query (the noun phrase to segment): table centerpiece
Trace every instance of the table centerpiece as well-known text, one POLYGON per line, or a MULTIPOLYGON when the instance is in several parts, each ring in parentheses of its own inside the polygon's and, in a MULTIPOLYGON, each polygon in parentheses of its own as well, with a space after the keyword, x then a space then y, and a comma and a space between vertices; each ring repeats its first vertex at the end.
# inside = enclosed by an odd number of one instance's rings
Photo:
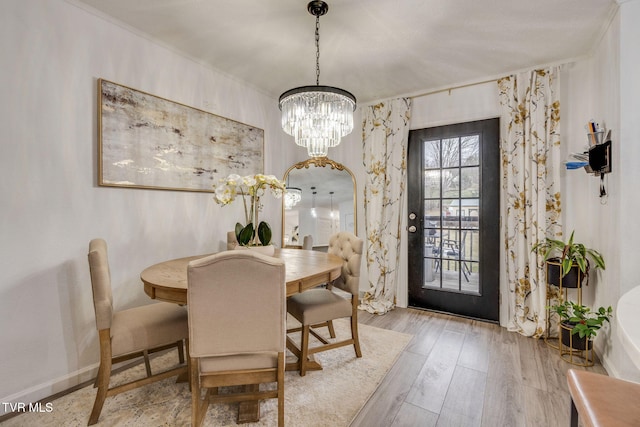
POLYGON ((240 195, 243 201, 245 216, 245 223, 236 222, 235 233, 239 245, 245 247, 270 246, 272 234, 271 228, 267 222, 259 220, 259 213, 262 208, 260 198, 269 190, 274 197, 281 198, 285 190, 285 183, 279 180, 275 176, 260 174, 242 176, 231 174, 225 178, 221 178, 214 188, 215 192, 214 201, 223 206, 230 204, 240 195))

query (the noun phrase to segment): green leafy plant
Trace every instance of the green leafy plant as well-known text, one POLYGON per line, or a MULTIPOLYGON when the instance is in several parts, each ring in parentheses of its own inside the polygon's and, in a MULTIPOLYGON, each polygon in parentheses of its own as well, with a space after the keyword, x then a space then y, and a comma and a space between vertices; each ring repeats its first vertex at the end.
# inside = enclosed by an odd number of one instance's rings
MULTIPOLYGON (((241 246, 245 246, 249 245, 253 238, 254 239, 256 234, 254 228, 253 223, 249 222, 245 227, 240 223, 236 223, 235 230, 236 239, 241 246)), ((272 235, 272 231, 268 223, 261 221, 258 226, 257 231, 257 236, 262 246, 268 245, 271 241, 272 235)))
POLYGON ((554 305, 549 307, 552 311, 558 314, 561 322, 574 325, 571 334, 576 334, 581 338, 586 338, 589 340, 595 337, 599 329, 603 326, 604 322, 609 322, 612 316, 612 307, 599 307, 596 311, 592 311, 589 307, 569 301, 562 302, 564 303, 554 305))
POLYGON ((562 277, 566 276, 573 265, 577 265, 580 270, 583 274, 588 274, 589 266, 589 259, 593 260, 595 264, 595 268, 600 268, 605 269, 605 262, 601 254, 594 249, 586 248, 584 244, 574 242, 574 233, 573 230, 567 243, 559 240, 548 238, 541 242, 539 242, 532 247, 532 252, 542 253, 545 261, 554 258, 558 258, 562 266, 562 277))
POLYGON ((218 184, 214 186, 215 190, 214 201, 224 206, 234 201, 239 194, 243 199, 245 215, 245 224, 238 222, 235 227, 235 235, 240 246, 270 245, 272 237, 272 230, 268 223, 257 219, 262 206, 260 200, 268 188, 274 197, 280 198, 286 190, 284 182, 280 181, 273 175, 256 174, 242 177, 236 174, 232 174, 227 177, 220 179, 218 184))

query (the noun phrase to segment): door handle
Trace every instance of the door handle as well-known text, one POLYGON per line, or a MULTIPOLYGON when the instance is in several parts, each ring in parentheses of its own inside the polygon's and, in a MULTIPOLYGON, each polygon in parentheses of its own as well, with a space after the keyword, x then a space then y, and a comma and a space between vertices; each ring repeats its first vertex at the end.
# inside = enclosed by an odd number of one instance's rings
POLYGON ((411 233, 415 233, 417 229, 416 227, 412 225, 412 227, 411 225, 408 229, 408 231, 411 233))

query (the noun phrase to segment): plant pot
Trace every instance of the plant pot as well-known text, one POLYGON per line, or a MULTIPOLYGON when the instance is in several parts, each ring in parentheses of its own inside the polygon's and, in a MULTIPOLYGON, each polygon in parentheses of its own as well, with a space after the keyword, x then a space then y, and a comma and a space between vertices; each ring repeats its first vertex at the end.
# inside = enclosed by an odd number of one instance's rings
POLYGON ((578 334, 572 334, 573 328, 577 324, 565 321, 560 324, 561 341, 564 346, 580 351, 587 350, 592 351, 593 341, 588 339, 586 337, 580 338, 578 334))
POLYGON ((560 259, 556 258, 547 259, 547 283, 556 286, 566 288, 577 288, 581 287, 581 283, 584 278, 584 274, 580 270, 577 264, 573 264, 567 275, 563 277, 561 276, 562 270, 562 264, 560 259))
POLYGON ((262 254, 269 256, 273 256, 275 253, 275 246, 271 244, 272 245, 263 246, 257 245, 259 246, 238 246, 234 249, 239 250, 250 250, 257 251, 262 254))

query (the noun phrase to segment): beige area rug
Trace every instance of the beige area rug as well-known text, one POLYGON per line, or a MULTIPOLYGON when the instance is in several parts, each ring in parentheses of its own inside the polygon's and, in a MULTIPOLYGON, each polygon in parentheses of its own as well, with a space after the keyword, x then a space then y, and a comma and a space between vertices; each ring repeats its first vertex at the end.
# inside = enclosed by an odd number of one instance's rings
MULTIPOLYGON (((359 331, 363 358, 356 358, 352 345, 317 354, 316 359, 323 365, 323 370, 310 372, 303 378, 296 372, 285 372, 285 425, 293 427, 348 426, 380 383, 410 339, 409 335, 360 324, 359 331)), ((191 421, 191 397, 187 383, 176 383, 174 377, 160 382, 107 398, 97 426, 189 426, 191 421)), ((95 396, 96 391, 91 385, 52 401, 53 411, 49 413, 25 413, 5 421, 1 427, 18 426, 86 426, 95 396)), ((204 426, 236 426, 237 404, 210 405, 204 426)), ((277 426, 277 399, 261 401, 261 422, 242 424, 246 426, 277 426)), ((151 360, 154 371, 177 362, 177 354, 173 351, 151 360)), ((144 367, 140 365, 123 372, 114 377, 116 381, 121 382, 134 376, 144 376, 144 367)), ((345 318, 334 322, 338 339, 349 336, 349 326, 345 318)))

